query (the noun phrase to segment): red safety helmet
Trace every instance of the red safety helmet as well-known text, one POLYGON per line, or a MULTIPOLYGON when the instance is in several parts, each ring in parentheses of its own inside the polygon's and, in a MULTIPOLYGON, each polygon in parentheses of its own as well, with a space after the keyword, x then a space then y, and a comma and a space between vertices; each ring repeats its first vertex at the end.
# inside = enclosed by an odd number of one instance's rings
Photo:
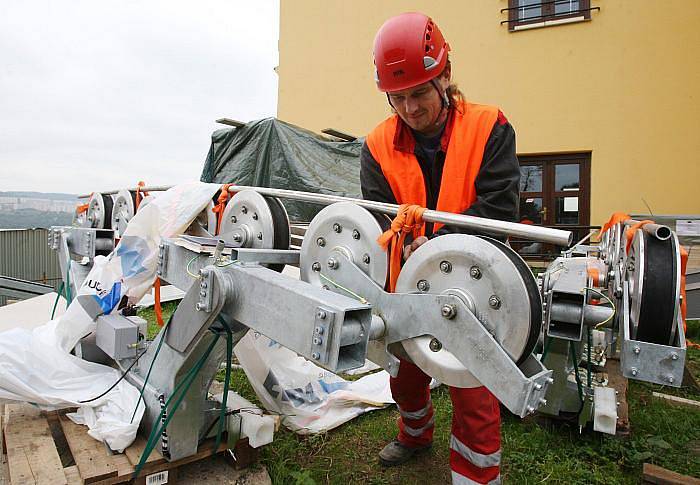
POLYGON ((446 64, 450 48, 438 27, 432 19, 421 13, 404 13, 389 19, 382 25, 375 37, 373 52, 377 86, 383 92, 397 91, 413 87, 432 80, 442 73, 446 64))

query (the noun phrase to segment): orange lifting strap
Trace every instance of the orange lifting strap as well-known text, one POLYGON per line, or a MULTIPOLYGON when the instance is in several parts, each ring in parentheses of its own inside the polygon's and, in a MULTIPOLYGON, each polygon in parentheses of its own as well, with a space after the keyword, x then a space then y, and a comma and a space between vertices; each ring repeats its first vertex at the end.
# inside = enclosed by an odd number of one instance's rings
POLYGON ((142 190, 145 186, 145 182, 143 181, 139 181, 137 185, 135 197, 135 205, 134 209, 135 213, 137 211, 142 200, 145 196, 149 195, 148 192, 142 190))
POLYGON ((377 240, 380 246, 385 250, 389 249, 390 266, 389 267, 389 283, 388 288, 390 292, 394 292, 400 271, 405 238, 411 232, 415 236, 423 225, 423 220, 422 216, 426 209, 420 205, 402 204, 399 208, 397 216, 393 219, 390 229, 384 232, 377 240))
POLYGON ((642 228, 645 224, 652 224, 655 222, 651 220, 643 220, 633 225, 628 228, 625 234, 626 238, 626 253, 630 253, 629 252, 632 242, 634 235, 638 229, 642 228))
POLYGON ((599 234, 601 235, 611 228, 613 226, 620 222, 623 222, 631 218, 628 214, 621 212, 614 212, 608 222, 602 227, 599 234))
POLYGON ((229 197, 229 187, 233 184, 224 184, 221 189, 221 191, 216 204, 212 210, 217 216, 216 233, 217 236, 220 232, 220 228, 222 220, 224 210, 228 201, 229 197))
POLYGON ((87 211, 89 206, 89 202, 94 192, 91 192, 88 197, 88 202, 78 205, 76 209, 76 214, 81 214, 87 211))
POLYGON ((156 277, 154 284, 154 310, 156 317, 157 322, 160 327, 164 326, 163 316, 162 318, 161 296, 160 292, 161 286, 161 282, 160 278, 156 277))

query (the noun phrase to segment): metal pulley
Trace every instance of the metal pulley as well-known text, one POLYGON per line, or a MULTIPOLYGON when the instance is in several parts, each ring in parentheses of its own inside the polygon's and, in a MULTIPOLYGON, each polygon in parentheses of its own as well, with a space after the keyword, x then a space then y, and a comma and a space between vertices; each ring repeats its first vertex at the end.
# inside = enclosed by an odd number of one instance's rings
MULTIPOLYGON (((184 233, 195 236, 208 237, 212 237, 216 231, 216 215, 213 211, 214 205, 214 201, 209 201, 206 207, 201 211, 190 225, 184 233)), ((144 205, 144 202, 152 196, 147 196, 141 204, 144 205)))
POLYGON ((320 287, 329 287, 329 282, 324 280, 320 273, 328 268, 336 269, 338 263, 332 255, 334 251, 339 250, 375 282, 383 288, 386 282, 388 267, 387 253, 377 244, 377 238, 384 232, 373 214, 356 204, 348 202, 341 202, 326 207, 317 214, 311 222, 306 232, 301 246, 300 265, 300 276, 302 280, 320 287))
POLYGON ((117 233, 117 237, 121 237, 125 230, 129 222, 136 212, 136 193, 125 189, 122 189, 115 195, 111 217, 111 226, 117 233))
MULTIPOLYGON (((461 299, 464 303, 516 363, 521 363, 532 353, 540 333, 542 318, 542 304, 536 281, 532 273, 519 255, 503 244, 493 239, 460 234, 449 234, 430 240, 415 251, 404 265, 398 279, 396 293, 422 292, 454 295, 461 299)), ((427 335, 403 341, 403 346, 410 359, 428 374, 449 385, 459 387, 474 387, 480 384, 457 359, 453 354, 443 348, 442 343, 427 335)), ((444 309, 443 316, 450 319, 449 309, 444 309)))
POLYGON ((109 195, 105 195, 95 191, 91 196, 88 202, 88 207, 86 216, 82 227, 100 229, 110 229, 112 220, 113 198, 109 195))
MULTIPOLYGON (((290 242, 289 220, 286 210, 278 198, 266 197, 252 190, 244 190, 235 194, 227 204, 222 216, 220 231, 220 238, 239 247, 261 249, 288 249, 290 242)), ((285 265, 279 264, 272 264, 267 266, 277 271, 281 271, 285 265)))
POLYGON ((639 228, 634 235, 624 269, 624 277, 629 285, 629 299, 631 336, 637 340, 665 345, 673 344, 677 330, 678 314, 680 303, 680 249, 676 234, 669 231, 668 237, 661 237, 639 228))

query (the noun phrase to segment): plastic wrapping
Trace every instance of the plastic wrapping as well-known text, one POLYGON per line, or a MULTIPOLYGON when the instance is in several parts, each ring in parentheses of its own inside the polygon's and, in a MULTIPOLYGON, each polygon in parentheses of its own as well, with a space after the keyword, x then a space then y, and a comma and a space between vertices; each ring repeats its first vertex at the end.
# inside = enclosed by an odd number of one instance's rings
MULTIPOLYGON (((203 182, 228 183, 295 190, 349 197, 360 197, 360 155, 363 139, 347 142, 331 141, 314 133, 273 118, 251 122, 240 128, 218 130, 213 133, 211 145, 201 177, 203 182)), ((292 221, 310 221, 322 207, 314 204, 282 200, 292 221)))

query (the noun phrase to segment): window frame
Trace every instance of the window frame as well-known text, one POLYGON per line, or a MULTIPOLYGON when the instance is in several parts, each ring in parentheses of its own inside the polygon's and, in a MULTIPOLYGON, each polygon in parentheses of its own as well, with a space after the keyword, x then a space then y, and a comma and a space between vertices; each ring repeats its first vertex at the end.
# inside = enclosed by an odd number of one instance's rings
POLYGON ((591 9, 590 0, 578 0, 579 3, 578 10, 563 14, 555 14, 555 3, 560 2, 564 3, 567 0, 527 0, 526 6, 541 6, 542 12, 540 16, 526 20, 521 21, 518 17, 518 10, 523 7, 519 5, 519 0, 508 0, 508 27, 509 31, 515 31, 520 30, 524 27, 543 27, 576 21, 583 21, 590 20, 591 16, 591 9))

